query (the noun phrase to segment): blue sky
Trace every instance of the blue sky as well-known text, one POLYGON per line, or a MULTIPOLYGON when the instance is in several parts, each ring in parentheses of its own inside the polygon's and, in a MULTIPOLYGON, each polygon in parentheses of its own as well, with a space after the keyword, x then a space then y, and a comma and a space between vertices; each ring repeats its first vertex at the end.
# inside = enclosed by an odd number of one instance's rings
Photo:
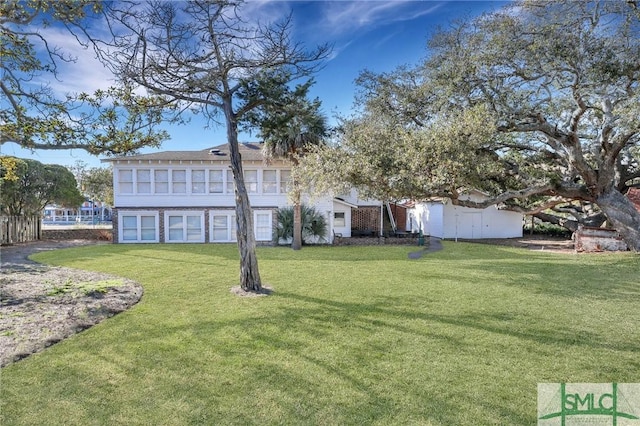
MULTIPOLYGON (((401 65, 417 64, 426 54, 426 42, 430 34, 439 26, 446 27, 453 20, 492 11, 504 5, 506 1, 318 1, 265 1, 249 1, 247 12, 263 20, 267 20, 285 16, 289 11, 293 12, 294 28, 293 37, 309 47, 328 42, 334 45, 333 53, 323 68, 315 77, 316 83, 311 90, 311 96, 320 98, 325 113, 332 123, 334 114, 348 115, 351 110, 355 93, 354 81, 362 70, 366 69, 374 72, 388 72, 401 65)), ((92 58, 73 45, 63 32, 51 28, 47 38, 73 51, 80 59, 74 70, 69 70, 61 82, 54 82, 60 91, 72 90, 92 92, 108 83, 110 76, 106 75, 103 67, 97 65, 92 58)), ((171 137, 159 150, 200 150, 226 142, 224 128, 203 129, 203 123, 196 118, 189 125, 165 127, 171 137)), ((42 162, 70 166, 79 160, 86 162, 90 167, 102 166, 99 157, 91 156, 81 150, 32 152, 21 149, 16 144, 8 143, 1 146, 2 154, 35 159, 42 162)), ((241 135, 241 141, 256 141, 255 135, 241 135)), ((150 152, 155 150, 146 149, 142 152, 150 152)))

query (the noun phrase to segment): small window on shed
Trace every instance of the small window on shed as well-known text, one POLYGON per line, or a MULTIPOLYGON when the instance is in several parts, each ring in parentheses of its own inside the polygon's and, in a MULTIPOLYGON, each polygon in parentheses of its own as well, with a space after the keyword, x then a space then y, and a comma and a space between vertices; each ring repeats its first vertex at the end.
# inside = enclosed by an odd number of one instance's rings
POLYGON ((345 217, 345 213, 343 212, 334 212, 334 226, 337 227, 344 227, 346 226, 345 217))

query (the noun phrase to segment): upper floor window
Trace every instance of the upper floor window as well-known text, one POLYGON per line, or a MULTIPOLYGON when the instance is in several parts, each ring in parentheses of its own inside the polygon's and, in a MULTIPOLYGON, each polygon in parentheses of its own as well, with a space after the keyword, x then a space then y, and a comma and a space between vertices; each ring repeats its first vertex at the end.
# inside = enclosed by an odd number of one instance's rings
POLYGON ((169 174, 167 169, 155 169, 154 172, 154 193, 169 193, 169 174))
POLYGON ((262 192, 266 194, 272 194, 277 192, 277 170, 264 170, 263 173, 262 188, 262 192))
POLYGON ((209 193, 220 194, 224 193, 224 183, 223 174, 224 170, 209 170, 209 193))
POLYGON ((136 174, 137 180, 137 193, 142 194, 147 194, 151 193, 151 169, 138 169, 136 174))
POLYGON ((119 181, 118 181, 120 193, 127 194, 133 194, 133 169, 120 169, 118 173, 119 181))
POLYGON ((244 173, 244 177, 246 189, 248 194, 258 193, 258 170, 246 170, 244 173))
POLYGON ((186 193, 186 170, 172 170, 172 193, 186 193))
POLYGON ((235 190, 235 183, 232 170, 227 170, 226 173, 226 180, 227 184, 226 191, 229 194, 233 194, 235 190))
POLYGON ((289 170, 281 170, 280 173, 280 193, 287 193, 290 191, 291 185, 291 171, 289 170))
POLYGON ((201 193, 205 193, 206 184, 205 175, 205 170, 193 170, 191 174, 191 178, 192 184, 191 192, 199 194, 201 193))
MULTIPOLYGON (((235 184, 232 170, 228 168, 224 169, 196 169, 192 170, 185 168, 176 169, 168 168, 141 168, 117 169, 118 193, 123 194, 212 194, 235 194, 235 184)), ((285 194, 290 190, 291 180, 291 171, 270 169, 264 170, 250 169, 244 171, 244 182, 248 194, 285 194)))

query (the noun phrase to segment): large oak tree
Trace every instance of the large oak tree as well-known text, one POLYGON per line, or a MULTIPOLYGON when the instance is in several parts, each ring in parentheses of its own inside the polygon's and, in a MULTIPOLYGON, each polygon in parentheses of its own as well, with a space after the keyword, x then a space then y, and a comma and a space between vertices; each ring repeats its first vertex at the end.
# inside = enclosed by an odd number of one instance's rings
MULTIPOLYGON (((344 121, 341 147, 323 153, 328 160, 315 170, 350 181, 374 196, 421 199, 442 195, 463 206, 482 207, 492 204, 537 215, 575 229, 579 223, 598 226, 606 220, 618 230, 632 250, 640 251, 640 214, 624 195, 631 186, 640 186, 640 13, 633 2, 559 1, 518 1, 495 13, 453 24, 450 28, 437 31, 430 39, 427 59, 417 67, 402 67, 389 74, 362 73, 359 80, 359 114, 344 121), (480 204, 459 199, 460 189, 478 188, 490 194, 490 199, 480 204), (344 161, 346 151, 352 160, 344 161)), ((309 170, 319 163, 316 159, 310 159, 309 170)))

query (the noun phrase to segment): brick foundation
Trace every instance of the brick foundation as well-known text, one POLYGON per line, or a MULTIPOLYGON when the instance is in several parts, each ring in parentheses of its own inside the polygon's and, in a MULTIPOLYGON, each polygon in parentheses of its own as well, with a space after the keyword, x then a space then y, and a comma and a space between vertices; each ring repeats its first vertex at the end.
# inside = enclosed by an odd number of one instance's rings
POLYGON ((623 251, 625 251, 629 249, 626 244, 617 231, 613 229, 582 227, 574 233, 575 250, 579 252, 623 251))
POLYGON ((87 240, 108 241, 112 240, 112 229, 48 229, 46 230, 42 230, 42 240, 87 240))
POLYGON ((338 237, 334 239, 333 245, 338 246, 360 246, 383 245, 418 245, 418 238, 379 237, 364 237, 350 238, 338 237))

